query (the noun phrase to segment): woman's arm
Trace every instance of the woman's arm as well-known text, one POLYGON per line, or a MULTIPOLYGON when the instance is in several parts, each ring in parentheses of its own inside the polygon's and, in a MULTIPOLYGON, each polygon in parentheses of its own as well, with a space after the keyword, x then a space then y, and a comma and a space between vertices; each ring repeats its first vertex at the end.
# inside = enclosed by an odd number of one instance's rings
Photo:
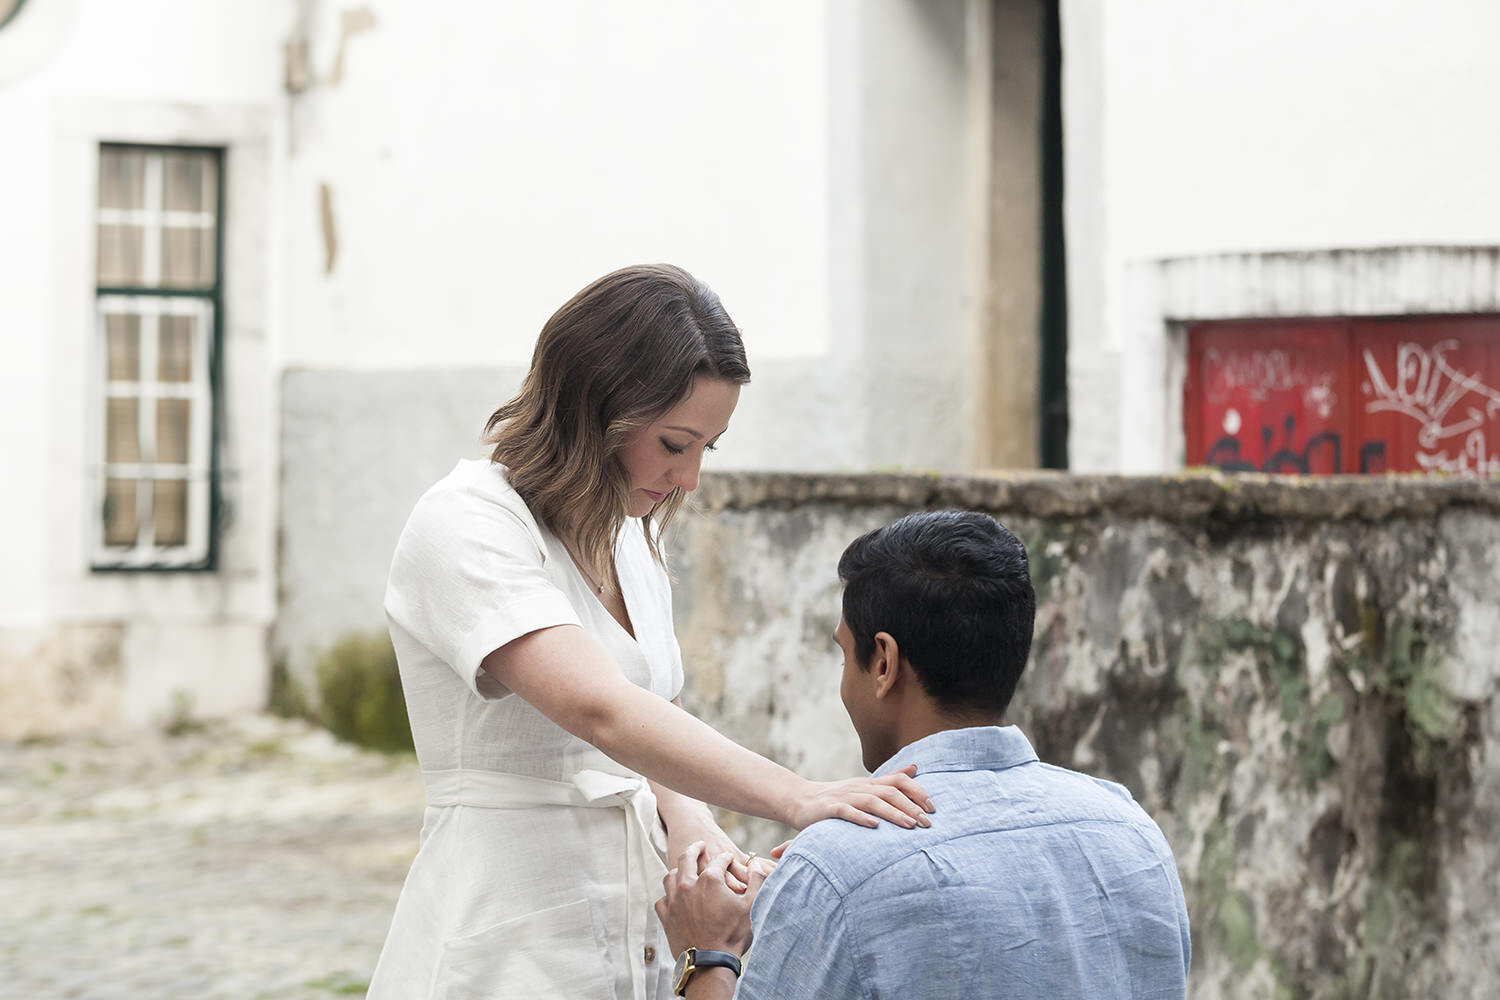
MULTIPOLYGON (((711 855, 729 852, 742 861, 746 856, 718 824, 709 807, 701 801, 684 795, 659 782, 650 781, 657 803, 657 810, 668 835, 668 858, 677 857, 695 842, 702 841, 711 855)), ((672 699, 672 704, 682 708, 681 696, 672 699)))
POLYGON ((924 790, 904 771, 873 778, 858 778, 835 782, 811 782, 730 740, 679 707, 630 682, 591 636, 578 626, 560 625, 535 631, 510 642, 485 657, 482 668, 561 727, 592 744, 618 762, 686 796, 740 812, 775 820, 800 829, 820 819, 837 818, 872 827, 881 818, 906 827, 929 824, 925 814, 934 808, 924 790))

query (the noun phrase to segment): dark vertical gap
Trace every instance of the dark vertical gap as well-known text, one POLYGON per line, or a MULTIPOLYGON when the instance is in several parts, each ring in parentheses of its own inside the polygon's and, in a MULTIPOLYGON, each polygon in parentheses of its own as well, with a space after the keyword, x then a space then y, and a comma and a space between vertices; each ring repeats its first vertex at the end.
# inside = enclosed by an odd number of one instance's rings
POLYGON ((220 148, 215 153, 217 177, 216 271, 214 275, 212 349, 210 360, 210 481, 208 547, 203 568, 214 572, 218 567, 220 532, 224 524, 221 458, 221 438, 228 431, 225 418, 224 357, 225 324, 223 316, 226 263, 225 258, 227 207, 227 189, 226 176, 229 158, 226 149, 220 148))
POLYGON ((1068 469, 1067 321, 1065 240, 1063 207, 1064 185, 1062 111, 1062 59, 1060 29, 1060 0, 1044 0, 1041 162, 1042 178, 1041 230, 1042 240, 1040 332, 1039 453, 1042 468, 1068 469))

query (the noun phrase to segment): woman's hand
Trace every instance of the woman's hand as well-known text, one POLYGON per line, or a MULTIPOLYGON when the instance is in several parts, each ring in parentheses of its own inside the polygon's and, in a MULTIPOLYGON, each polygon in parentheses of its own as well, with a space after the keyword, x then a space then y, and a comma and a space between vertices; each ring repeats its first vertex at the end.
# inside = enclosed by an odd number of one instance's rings
POLYGON ((789 824, 800 830, 821 819, 836 818, 867 827, 874 827, 883 819, 906 828, 932 825, 927 814, 936 811, 931 799, 914 779, 917 769, 916 765, 909 765, 903 769, 877 777, 848 779, 834 782, 807 782, 807 790, 796 799, 789 824))
POLYGON ((702 815, 677 816, 667 824, 669 858, 681 857, 693 843, 702 843, 707 856, 711 857, 728 853, 735 861, 744 862, 746 855, 713 819, 707 808, 698 803, 702 815))
MULTIPOLYGON (((658 813, 667 833, 667 858, 680 858, 693 843, 703 843, 707 857, 726 853, 740 863, 740 872, 747 856, 718 825, 709 807, 700 801, 686 797, 659 783, 652 782, 651 786, 657 798, 658 813)), ((734 875, 729 882, 730 886, 738 891, 743 889, 745 884, 743 875, 734 875)))

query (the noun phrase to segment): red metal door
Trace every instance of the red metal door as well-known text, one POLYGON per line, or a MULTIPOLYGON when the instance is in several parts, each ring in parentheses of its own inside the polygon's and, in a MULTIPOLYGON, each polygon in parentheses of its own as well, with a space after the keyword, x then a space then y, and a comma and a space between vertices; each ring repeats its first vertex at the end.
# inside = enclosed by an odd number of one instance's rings
POLYGON ((1344 320, 1264 323, 1228 322, 1197 324, 1189 330, 1189 361, 1185 413, 1189 465, 1212 465, 1226 470, 1295 473, 1336 473, 1349 470, 1349 460, 1344 439, 1350 416, 1348 329, 1344 320))
POLYGON ((1225 470, 1306 473, 1437 471, 1482 476, 1500 474, 1500 316, 1208 322, 1191 325, 1188 332, 1188 369, 1184 412, 1188 465, 1212 465, 1225 470))
POLYGON ((1485 476, 1500 472, 1500 339, 1500 317, 1463 317, 1459 318, 1370 320, 1357 324, 1354 344, 1360 391, 1354 416, 1356 433, 1372 465, 1397 471, 1434 471, 1485 476))

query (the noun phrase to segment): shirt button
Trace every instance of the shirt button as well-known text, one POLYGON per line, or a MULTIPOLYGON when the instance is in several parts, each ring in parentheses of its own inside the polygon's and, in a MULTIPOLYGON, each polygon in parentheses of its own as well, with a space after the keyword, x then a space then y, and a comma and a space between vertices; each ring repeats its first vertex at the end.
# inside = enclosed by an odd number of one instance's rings
POLYGON ((654 963, 656 956, 656 951, 654 947, 650 946, 646 946, 644 949, 644 960, 647 965, 654 963))

